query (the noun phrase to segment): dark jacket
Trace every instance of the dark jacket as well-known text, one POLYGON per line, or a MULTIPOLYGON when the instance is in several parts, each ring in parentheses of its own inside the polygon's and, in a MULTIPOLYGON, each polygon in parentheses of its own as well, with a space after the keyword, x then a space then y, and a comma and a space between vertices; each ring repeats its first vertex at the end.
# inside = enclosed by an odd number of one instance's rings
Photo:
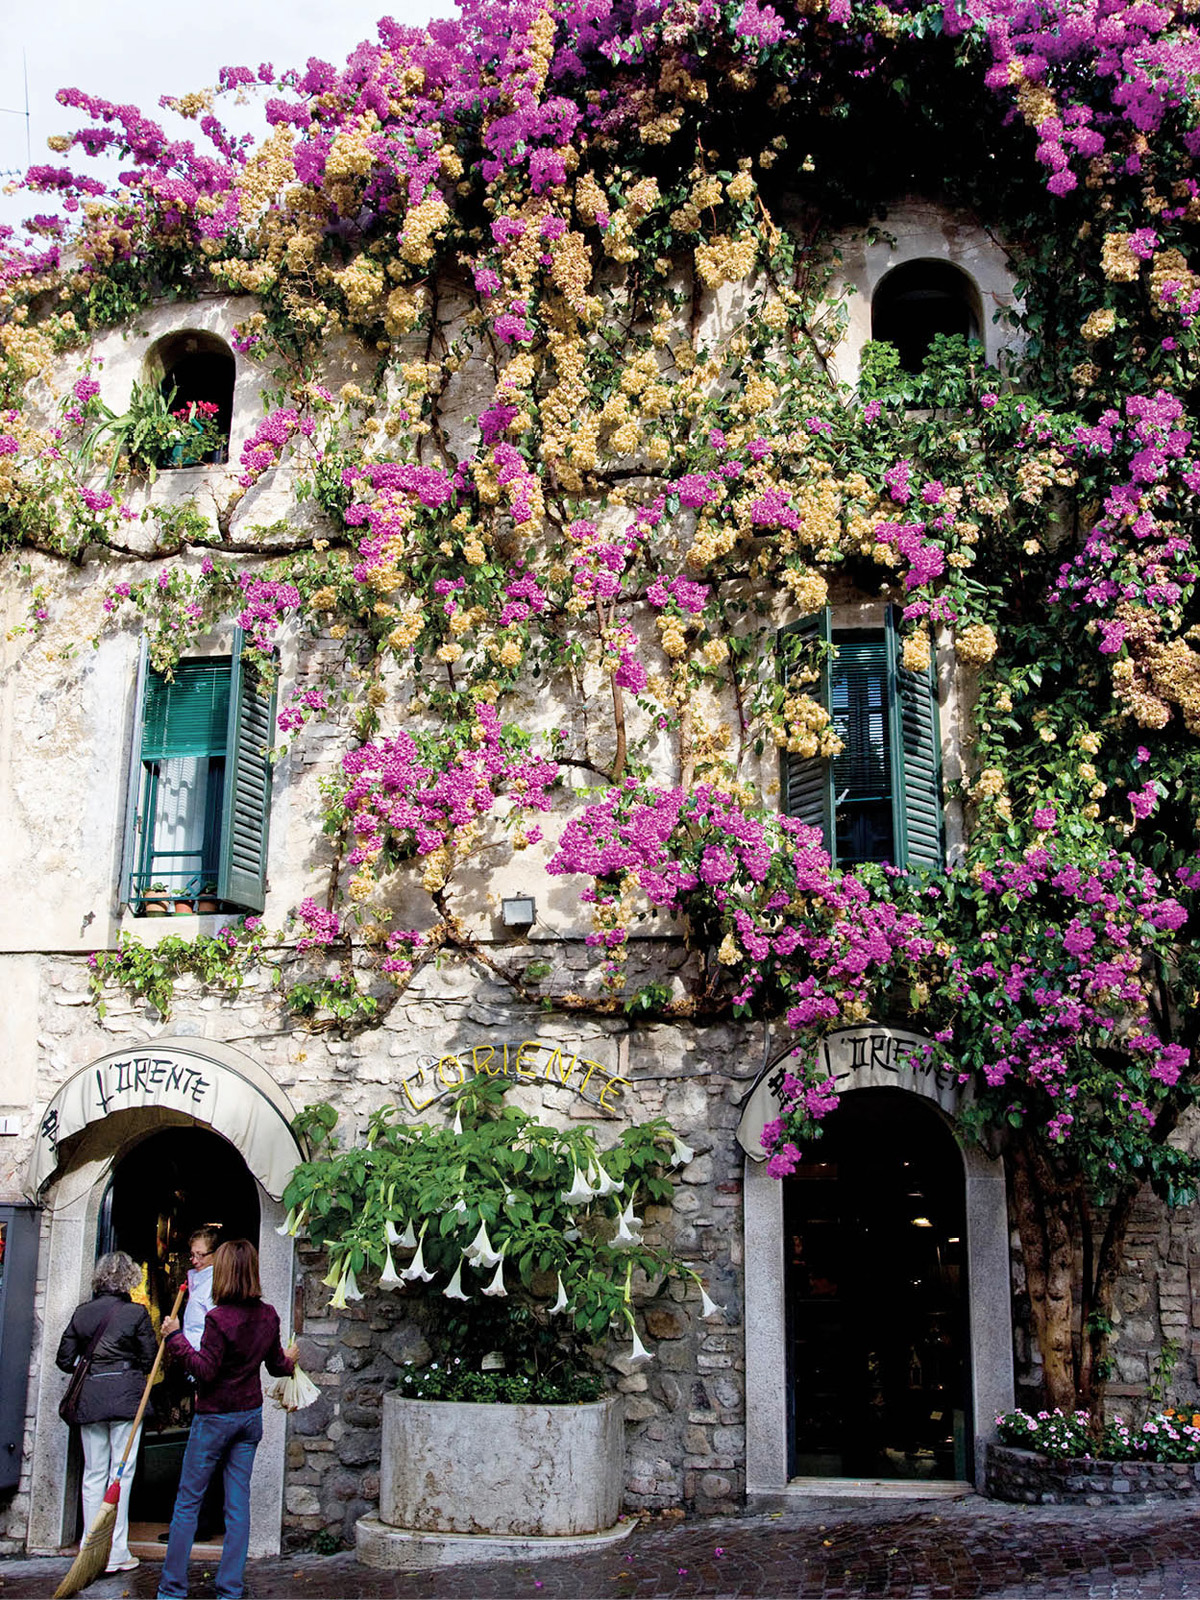
POLYGON ((131 1301, 129 1295, 103 1292, 77 1307, 60 1342, 55 1362, 60 1369, 69 1373, 87 1350, 99 1324, 113 1312, 94 1354, 90 1371, 84 1382, 78 1416, 80 1424, 132 1419, 136 1414, 147 1374, 153 1364, 157 1344, 147 1309, 131 1301))
POLYGON ((259 1368, 264 1362, 271 1375, 290 1376, 295 1365, 284 1353, 281 1345, 279 1316, 272 1306, 258 1299, 239 1303, 228 1302, 215 1305, 206 1316, 200 1350, 196 1351, 180 1331, 169 1336, 166 1350, 195 1377, 197 1386, 195 1408, 197 1413, 227 1413, 254 1410, 263 1404, 259 1368))

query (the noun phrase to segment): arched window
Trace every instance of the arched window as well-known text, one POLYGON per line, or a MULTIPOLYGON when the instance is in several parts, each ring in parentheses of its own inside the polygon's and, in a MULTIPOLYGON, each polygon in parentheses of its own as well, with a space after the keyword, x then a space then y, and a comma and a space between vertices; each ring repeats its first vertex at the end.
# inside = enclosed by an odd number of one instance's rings
POLYGON ((174 446, 159 464, 165 468, 227 461, 231 425, 236 367, 232 350, 218 337, 202 330, 181 330, 158 341, 147 357, 148 377, 168 402, 173 413, 182 411, 208 422, 195 451, 186 444, 174 446))
POLYGON ((918 259, 897 266, 882 279, 871 298, 872 340, 890 343, 899 353, 902 370, 918 374, 935 335, 958 335, 977 342, 981 339, 982 307, 979 292, 967 274, 944 260, 918 259))

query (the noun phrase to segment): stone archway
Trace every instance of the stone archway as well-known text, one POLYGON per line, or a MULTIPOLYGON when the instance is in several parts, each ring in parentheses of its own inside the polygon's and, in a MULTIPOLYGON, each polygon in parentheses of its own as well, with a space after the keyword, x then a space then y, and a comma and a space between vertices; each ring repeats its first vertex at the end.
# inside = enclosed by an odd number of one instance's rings
MULTIPOLYGON (((766 1067, 745 1099, 738 1137, 746 1152, 744 1198, 746 1304, 747 1494, 752 1504, 790 1493, 851 1491, 856 1480, 789 1480, 784 1185, 767 1174, 759 1137, 764 1123, 776 1115, 786 1056, 766 1067)), ((1006 1189, 1002 1163, 976 1148, 961 1149, 965 1190, 971 1416, 975 1458, 973 1478, 981 1482, 984 1446, 994 1431, 994 1416, 1013 1405, 1012 1322, 1006 1189)), ((841 1093, 882 1087, 921 1096, 949 1119, 957 1107, 960 1089, 952 1075, 928 1071, 921 1056, 924 1037, 881 1026, 867 1026, 831 1034, 822 1044, 825 1064, 841 1093)), ((859 1492, 882 1488, 871 1481, 858 1484, 859 1492)))
MULTIPOLYGON (((33 1418, 30 1508, 27 1547, 30 1554, 50 1554, 62 1547, 74 1525, 75 1484, 68 1482, 69 1432, 57 1416, 57 1404, 67 1380, 54 1363, 60 1336, 76 1305, 88 1297, 101 1204, 115 1166, 125 1154, 152 1135, 173 1128, 206 1128, 221 1136, 242 1155, 257 1192, 260 1217, 260 1266, 265 1298, 279 1310, 286 1336, 291 1326, 294 1262, 293 1239, 279 1231, 287 1215, 279 1199, 289 1170, 305 1154, 287 1127, 293 1112, 287 1098, 258 1065, 229 1045, 189 1038, 157 1041, 151 1046, 105 1056, 68 1082, 47 1109, 69 1108, 57 1125, 63 1133, 48 1167, 46 1150, 33 1158, 29 1186, 40 1193, 44 1209, 41 1251, 45 1274, 39 1341, 33 1356, 30 1407, 33 1418), (156 1084, 149 1084, 147 1071, 119 1104, 105 1098, 112 1082, 133 1082, 132 1074, 118 1075, 119 1063, 134 1058, 184 1066, 204 1076, 207 1098, 192 1100, 196 1115, 175 1104, 181 1094, 196 1094, 196 1080, 163 1067, 156 1084), (292 1152, 289 1162, 282 1141, 286 1135, 292 1152)), ((250 1554, 264 1557, 279 1551, 284 1488, 286 1415, 270 1405, 264 1407, 264 1431, 252 1478, 250 1554)))

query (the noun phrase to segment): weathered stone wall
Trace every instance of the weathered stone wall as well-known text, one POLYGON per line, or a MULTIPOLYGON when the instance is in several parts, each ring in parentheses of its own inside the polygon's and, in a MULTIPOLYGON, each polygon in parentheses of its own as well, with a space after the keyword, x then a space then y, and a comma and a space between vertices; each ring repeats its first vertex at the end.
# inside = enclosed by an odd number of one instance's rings
MULTIPOLYGON (((741 1112, 733 1099, 762 1063, 759 1031, 735 1025, 694 1028, 631 1025, 624 1020, 551 1017, 514 1002, 509 987, 457 960, 425 968, 377 1029, 352 1037, 297 1028, 267 975, 254 976, 238 996, 201 995, 192 979, 181 981, 170 1021, 116 993, 101 1020, 89 1003, 86 960, 63 955, 38 961, 36 1104, 45 1104, 68 1076, 114 1047, 172 1034, 222 1040, 244 1049, 269 1070, 297 1106, 326 1099, 339 1108, 345 1137, 352 1137, 378 1107, 402 1100, 400 1086, 422 1058, 469 1050, 472 1045, 535 1038, 562 1044, 630 1080, 613 1115, 568 1089, 533 1081, 514 1084, 511 1100, 552 1122, 592 1121, 606 1143, 628 1122, 665 1115, 694 1149, 695 1158, 679 1172, 673 1207, 646 1207, 647 1228, 660 1230, 704 1278, 715 1300, 726 1308, 724 1322, 700 1322, 698 1297, 678 1285, 649 1305, 644 1320, 646 1341, 656 1354, 649 1368, 631 1372, 617 1342, 606 1370, 611 1387, 626 1395, 628 1450, 627 1504, 633 1508, 686 1504, 711 1511, 736 1509, 744 1489, 744 1392, 741 1181, 742 1154, 733 1135, 741 1112)), ((423 1355, 422 1334, 402 1298, 378 1293, 348 1313, 330 1315, 322 1263, 301 1249, 300 1332, 303 1363, 322 1389, 322 1401, 291 1420, 285 1514, 286 1536, 300 1543, 322 1528, 343 1536, 378 1497, 378 1407, 400 1364, 423 1355)), ((0 1550, 19 1548, 28 1514, 27 1483, 0 1518, 0 1550)), ((557 941, 552 952, 563 983, 588 957, 581 942, 557 941)), ((4 1140, 5 1181, 17 1185, 31 1140, 4 1140)), ((661 942, 644 941, 646 969, 666 970, 683 953, 661 942)))
POLYGON ((1012 1502, 1032 1504, 1132 1505, 1172 1500, 1196 1500, 1200 1495, 1200 1463, 1111 1462, 1087 1460, 1054 1461, 1032 1452, 994 1444, 988 1447, 986 1489, 988 1496, 1012 1502))

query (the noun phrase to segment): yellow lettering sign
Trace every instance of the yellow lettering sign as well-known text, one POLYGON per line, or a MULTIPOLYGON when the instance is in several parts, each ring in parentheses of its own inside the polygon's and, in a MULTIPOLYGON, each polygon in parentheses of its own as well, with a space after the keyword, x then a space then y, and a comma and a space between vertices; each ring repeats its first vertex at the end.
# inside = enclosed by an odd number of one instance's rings
POLYGON ((475 1046, 472 1050, 472 1067, 475 1072, 483 1071, 489 1076, 496 1076, 501 1070, 501 1066, 491 1066, 496 1054, 495 1048, 491 1046, 475 1046), (485 1053, 482 1062, 479 1058, 481 1051, 485 1053))
POLYGON ((619 1098, 622 1094, 622 1085, 628 1086, 629 1080, 617 1075, 612 1075, 600 1091, 598 1097, 598 1103, 601 1108, 612 1112, 617 1108, 608 1101, 607 1097, 612 1094, 619 1098))
POLYGON ((536 1069, 532 1067, 522 1069, 527 1052, 534 1055, 544 1047, 537 1041, 526 1040, 521 1043, 517 1051, 514 1066, 514 1072, 517 1077, 532 1077, 536 1075, 536 1069))
POLYGON ((437 1074, 440 1081, 449 1089, 457 1086, 465 1081, 465 1069, 456 1055, 445 1055, 438 1060, 437 1067, 437 1074), (457 1077, 451 1077, 447 1075, 447 1062, 457 1071, 457 1077))
MULTIPOLYGON (((409 1080, 404 1080, 401 1085, 405 1096, 414 1111, 421 1111, 434 1102, 437 1097, 437 1092, 431 1093, 428 1098, 422 1101, 417 1101, 413 1095, 409 1080)), ((420 1084, 424 1084, 424 1072, 419 1070, 414 1081, 420 1084)))
POLYGON ((598 1069, 603 1073, 607 1071, 601 1063, 589 1060, 588 1058, 576 1058, 581 1064, 588 1067, 588 1071, 582 1082, 578 1087, 581 1095, 586 1088, 592 1074, 598 1069))

